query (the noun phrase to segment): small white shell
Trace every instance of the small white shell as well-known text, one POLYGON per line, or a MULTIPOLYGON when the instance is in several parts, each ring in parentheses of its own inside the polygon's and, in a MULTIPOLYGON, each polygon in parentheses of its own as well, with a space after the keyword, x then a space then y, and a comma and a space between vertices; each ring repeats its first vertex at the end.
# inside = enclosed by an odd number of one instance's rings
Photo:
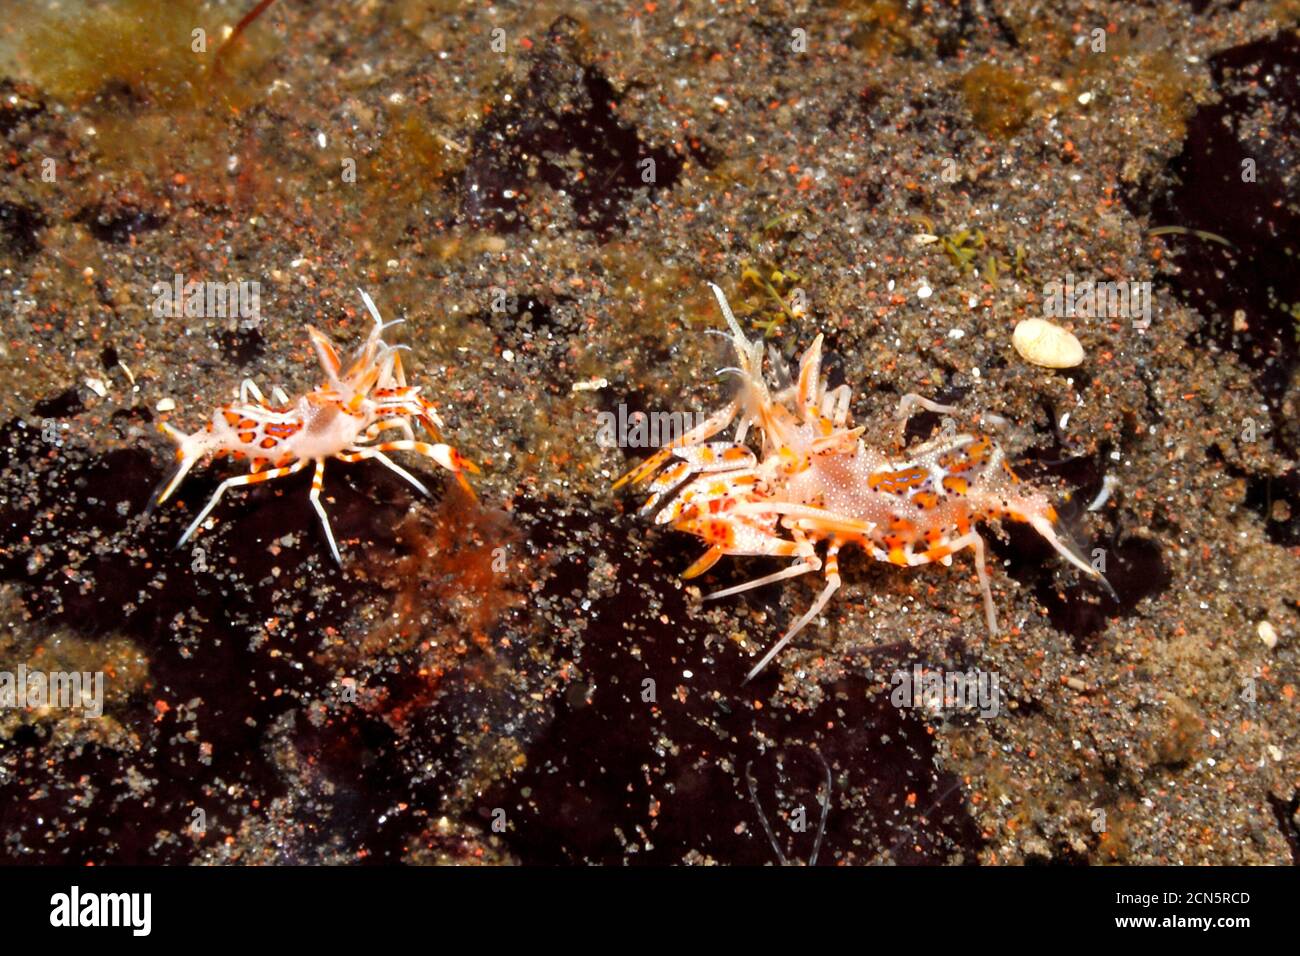
POLYGON ((1033 318, 1020 321, 1013 331, 1013 344, 1017 352, 1028 362, 1047 368, 1069 368, 1081 364, 1084 358, 1084 351, 1079 341, 1071 332, 1043 319, 1033 318))

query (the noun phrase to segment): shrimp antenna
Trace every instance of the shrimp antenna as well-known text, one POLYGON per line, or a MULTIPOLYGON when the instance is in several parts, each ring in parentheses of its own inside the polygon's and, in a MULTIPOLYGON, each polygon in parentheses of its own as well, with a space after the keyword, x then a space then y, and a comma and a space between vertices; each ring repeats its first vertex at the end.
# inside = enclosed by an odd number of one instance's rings
POLYGON ((730 307, 725 295, 719 286, 711 282, 709 284, 718 302, 725 319, 734 336, 743 342, 748 342, 730 307))
POLYGON ((366 307, 376 323, 382 330, 383 325, 383 321, 380 313, 371 297, 362 289, 358 287, 357 290, 360 294, 366 307))

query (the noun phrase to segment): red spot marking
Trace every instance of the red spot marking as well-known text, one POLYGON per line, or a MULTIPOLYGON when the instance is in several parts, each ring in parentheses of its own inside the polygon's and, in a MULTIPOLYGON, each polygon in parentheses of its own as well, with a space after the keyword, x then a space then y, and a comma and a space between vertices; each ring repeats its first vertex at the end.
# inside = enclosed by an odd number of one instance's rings
POLYGON ((707 532, 707 539, 714 543, 729 546, 734 543, 734 530, 727 522, 719 521, 707 522, 706 528, 707 532))

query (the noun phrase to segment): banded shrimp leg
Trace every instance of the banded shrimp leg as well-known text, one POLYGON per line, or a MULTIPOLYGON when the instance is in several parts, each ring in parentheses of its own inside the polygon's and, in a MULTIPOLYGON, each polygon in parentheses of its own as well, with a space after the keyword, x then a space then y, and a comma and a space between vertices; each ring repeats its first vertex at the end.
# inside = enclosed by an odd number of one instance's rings
MULTIPOLYGON (((838 554, 844 542, 840 538, 834 537, 828 546, 825 562, 817 561, 817 567, 810 566, 797 573, 824 567, 826 583, 816 600, 807 610, 767 652, 753 668, 749 671, 742 684, 747 683, 760 673, 772 659, 822 611, 841 585, 841 580, 838 569, 838 554)), ((735 593, 735 589, 731 589, 729 593, 735 593)))
POLYGON ((476 465, 462 456, 452 447, 443 443, 431 444, 426 442, 403 439, 383 442, 372 446, 357 446, 352 450, 351 454, 360 454, 366 457, 377 457, 396 471, 399 467, 390 462, 384 462, 382 453, 390 451, 410 451, 431 459, 446 470, 451 471, 460 485, 472 498, 478 499, 464 476, 464 469, 476 474, 481 470, 476 465))
POLYGON ((733 400, 703 422, 662 447, 653 455, 635 465, 615 482, 611 489, 615 490, 627 484, 636 485, 647 480, 661 468, 673 455, 677 449, 699 444, 726 428, 735 417, 739 410, 739 403, 733 400))
POLYGON ((358 446, 349 452, 339 452, 334 457, 349 464, 365 460, 376 460, 402 478, 418 491, 426 497, 431 496, 428 488, 411 474, 382 452, 374 448, 363 446, 358 446))
MULTIPOLYGON (((300 459, 287 466, 233 477, 224 480, 219 486, 208 502, 188 527, 174 547, 178 548, 185 544, 217 505, 224 494, 230 488, 254 484, 290 475, 302 470, 308 464, 308 459, 300 459)), ((182 475, 178 475, 159 502, 163 501, 175 486, 182 475)))

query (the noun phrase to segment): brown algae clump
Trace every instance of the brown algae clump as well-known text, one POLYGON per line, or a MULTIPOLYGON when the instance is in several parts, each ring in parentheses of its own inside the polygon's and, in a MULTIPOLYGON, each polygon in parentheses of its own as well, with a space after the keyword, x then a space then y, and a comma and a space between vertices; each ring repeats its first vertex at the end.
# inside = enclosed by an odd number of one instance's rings
POLYGON ((78 108, 94 124, 95 147, 111 167, 137 171, 148 178, 186 164, 186 156, 209 166, 226 153, 216 146, 226 134, 229 118, 258 101, 266 85, 256 82, 255 72, 269 60, 266 21, 259 21, 224 50, 222 41, 231 25, 220 12, 193 0, 123 0, 93 5, 89 11, 50 11, 29 16, 18 29, 13 64, 3 64, 31 81, 47 95, 78 108), (216 69, 220 49, 221 70, 216 69))
MULTIPOLYGON (((235 107, 247 105, 252 95, 236 81, 213 83, 211 74, 224 34, 225 18, 197 0, 125 0, 96 6, 87 14, 53 12, 36 16, 26 28, 19 57, 41 87, 63 101, 114 111, 124 99, 128 105, 171 110, 191 108, 219 101, 235 107)), ((251 31, 223 55, 225 76, 236 77, 266 59, 257 38, 264 34, 251 31)))
POLYGON ((1032 112, 1028 101, 1033 89, 1016 77, 1011 70, 988 63, 981 63, 968 71, 962 79, 962 95, 975 123, 986 135, 996 139, 1009 138, 1022 128, 1032 112))

